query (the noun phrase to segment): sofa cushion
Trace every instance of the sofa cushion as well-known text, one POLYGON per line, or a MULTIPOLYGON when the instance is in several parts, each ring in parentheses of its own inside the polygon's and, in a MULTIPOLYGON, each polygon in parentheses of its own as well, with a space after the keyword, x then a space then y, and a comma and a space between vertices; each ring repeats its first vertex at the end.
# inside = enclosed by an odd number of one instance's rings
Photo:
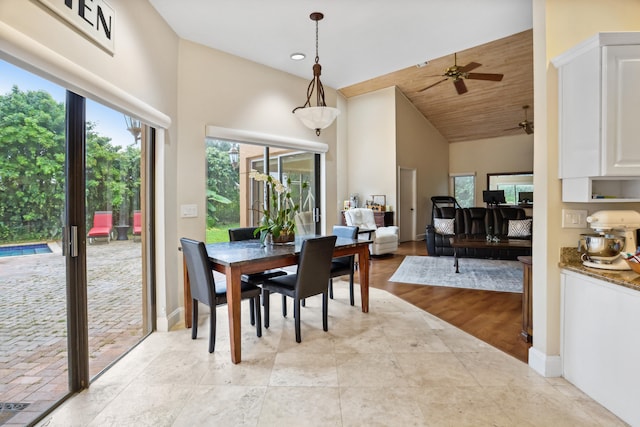
POLYGON ((488 211, 494 215, 492 215, 493 225, 493 234, 500 235, 509 235, 509 220, 522 220, 527 219, 524 209, 518 208, 499 207, 497 208, 491 209, 488 211))
POLYGON ((487 228, 489 224, 487 222, 487 208, 482 208, 474 207, 472 208, 464 208, 462 209, 464 217, 464 234, 471 235, 487 235, 487 228))
POLYGON ((508 220, 508 232, 507 237, 527 237, 531 236, 531 229, 532 219, 524 219, 522 220, 508 220))
POLYGON ((446 219, 442 218, 434 218, 434 226, 437 233, 448 235, 454 235, 454 225, 455 219, 453 218, 446 219))

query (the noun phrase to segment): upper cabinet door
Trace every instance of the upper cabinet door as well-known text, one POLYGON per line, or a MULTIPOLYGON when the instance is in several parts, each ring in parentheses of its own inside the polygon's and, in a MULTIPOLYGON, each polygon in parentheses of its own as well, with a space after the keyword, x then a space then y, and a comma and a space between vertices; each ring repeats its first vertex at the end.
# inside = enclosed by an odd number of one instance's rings
POLYGON ((557 57, 552 62, 559 70, 559 145, 560 153, 559 178, 607 177, 619 177, 640 176, 640 33, 600 33, 557 57))
POLYGON ((619 176, 640 175, 640 45, 628 45, 624 46, 603 46, 603 115, 602 124, 605 141, 603 145, 602 176, 619 176))

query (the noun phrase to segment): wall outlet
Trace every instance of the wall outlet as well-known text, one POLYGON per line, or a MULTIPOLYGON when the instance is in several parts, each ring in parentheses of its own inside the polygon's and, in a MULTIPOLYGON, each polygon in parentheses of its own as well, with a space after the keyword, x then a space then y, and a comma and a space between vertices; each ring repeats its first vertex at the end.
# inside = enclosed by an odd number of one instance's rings
POLYGON ((587 210, 562 209, 562 228, 589 228, 586 221, 587 215, 587 210))
POLYGON ((181 217, 184 218, 191 218, 196 217, 198 216, 198 212, 197 205, 193 204, 190 204, 186 205, 181 205, 181 217))

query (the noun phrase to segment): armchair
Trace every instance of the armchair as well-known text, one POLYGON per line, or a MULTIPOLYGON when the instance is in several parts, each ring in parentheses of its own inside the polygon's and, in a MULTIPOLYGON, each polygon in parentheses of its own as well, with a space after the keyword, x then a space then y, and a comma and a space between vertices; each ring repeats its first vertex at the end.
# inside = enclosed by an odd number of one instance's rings
POLYGON ((373 210, 364 208, 347 209, 344 213, 346 222, 348 226, 358 226, 362 235, 364 230, 371 230, 369 240, 373 241, 369 248, 372 255, 381 255, 394 252, 398 249, 399 231, 398 226, 377 227, 375 220, 373 210))

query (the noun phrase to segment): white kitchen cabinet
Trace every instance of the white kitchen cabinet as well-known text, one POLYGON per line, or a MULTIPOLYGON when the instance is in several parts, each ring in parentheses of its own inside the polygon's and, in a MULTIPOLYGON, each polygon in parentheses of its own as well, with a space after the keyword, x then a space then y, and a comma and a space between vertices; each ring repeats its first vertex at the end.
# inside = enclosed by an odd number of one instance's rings
POLYGON ((610 201, 620 199, 620 201, 640 200, 640 193, 628 179, 636 179, 640 184, 640 32, 600 33, 552 60, 559 71, 559 178, 571 180, 567 186, 567 198, 563 195, 563 201, 592 201, 596 198, 603 197, 610 201), (601 194, 599 187, 604 190, 613 189, 609 194, 601 194), (607 177, 606 183, 601 186, 598 181, 603 177, 607 177), (612 181, 621 178, 618 186, 612 181))
POLYGON ((593 278, 567 270, 562 270, 561 279, 561 353, 563 377, 629 424, 640 425, 640 407, 638 403, 638 384, 640 384, 640 305, 640 291, 593 278))

